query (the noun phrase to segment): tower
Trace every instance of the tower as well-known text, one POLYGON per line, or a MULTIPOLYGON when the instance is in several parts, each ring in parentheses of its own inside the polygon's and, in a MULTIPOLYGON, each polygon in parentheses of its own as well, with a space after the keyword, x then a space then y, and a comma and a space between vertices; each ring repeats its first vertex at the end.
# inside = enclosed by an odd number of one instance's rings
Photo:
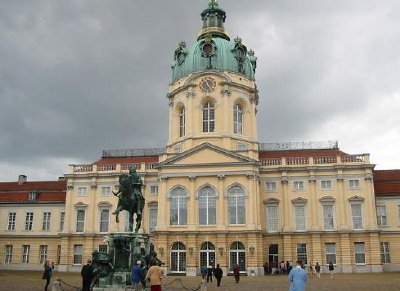
POLYGON ((180 42, 174 52, 172 67, 172 79, 167 96, 170 108, 169 113, 169 135, 167 147, 167 153, 171 154, 186 151, 205 142, 233 151, 240 151, 245 155, 252 158, 257 158, 257 123, 256 118, 258 99, 258 93, 255 78, 256 58, 253 50, 248 50, 238 36, 232 42, 224 26, 226 16, 225 11, 221 9, 216 1, 210 1, 207 8, 200 14, 203 24, 196 41, 193 45, 187 46, 185 42, 180 42))

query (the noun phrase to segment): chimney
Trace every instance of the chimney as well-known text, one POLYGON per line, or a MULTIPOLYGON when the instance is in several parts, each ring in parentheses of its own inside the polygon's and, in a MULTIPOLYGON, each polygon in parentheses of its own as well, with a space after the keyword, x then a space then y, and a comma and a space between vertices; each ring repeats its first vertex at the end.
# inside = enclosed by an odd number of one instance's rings
POLYGON ((27 182, 27 176, 25 175, 19 175, 18 180, 18 185, 22 185, 22 184, 27 182))

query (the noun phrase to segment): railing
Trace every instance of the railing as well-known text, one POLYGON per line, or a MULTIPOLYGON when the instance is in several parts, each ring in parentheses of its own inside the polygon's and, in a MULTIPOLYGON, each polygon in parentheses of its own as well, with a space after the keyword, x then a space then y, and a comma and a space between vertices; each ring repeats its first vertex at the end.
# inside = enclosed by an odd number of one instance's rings
POLYGON ((358 154, 356 155, 329 156, 300 157, 289 157, 267 158, 260 158, 260 162, 261 166, 278 166, 282 165, 283 166, 288 165, 292 166, 301 165, 310 165, 308 164, 317 165, 325 164, 358 163, 369 163, 369 154, 358 154))
POLYGON ((146 163, 146 167, 145 165, 146 170, 153 169, 154 169, 160 164, 158 163, 146 163))
POLYGON ((134 166, 136 170, 140 170, 141 164, 139 163, 125 163, 121 165, 121 169, 124 170, 130 170, 131 167, 134 166))
POLYGON ((97 166, 97 170, 100 171, 112 171, 116 170, 116 164, 100 164, 97 166))
POLYGON ((93 168, 92 165, 74 165, 74 172, 88 172, 92 171, 93 168))
POLYGON ((287 157, 286 160, 286 164, 289 165, 298 165, 309 164, 309 158, 307 157, 287 157))

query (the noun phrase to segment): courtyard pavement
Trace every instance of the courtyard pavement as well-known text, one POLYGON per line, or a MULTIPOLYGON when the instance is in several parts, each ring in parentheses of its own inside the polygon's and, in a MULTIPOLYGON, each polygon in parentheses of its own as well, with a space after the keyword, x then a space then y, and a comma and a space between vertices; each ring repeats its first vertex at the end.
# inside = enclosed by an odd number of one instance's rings
MULTIPOLYGON (((322 274, 320 279, 309 275, 309 279, 307 285, 307 291, 380 291, 400 291, 400 273, 375 273, 373 274, 336 274, 332 280, 328 274, 322 274)), ((216 285, 215 279, 212 283, 207 283, 207 291, 232 291, 241 290, 239 291, 289 290, 289 285, 286 275, 276 275, 274 276, 250 277, 242 276, 239 283, 235 284, 233 276, 223 277, 220 289, 216 285)), ((14 271, 8 271, 0 270, 0 290, 9 291, 38 291, 44 289, 45 281, 41 279, 42 272, 14 271)), ((185 277, 167 276, 163 280, 163 291, 172 291, 195 290, 200 286, 201 277, 185 277)), ((52 281, 59 277, 64 282, 72 286, 70 287, 63 283, 62 288, 66 291, 77 291, 81 284, 81 278, 79 273, 62 273, 54 272, 52 281)))

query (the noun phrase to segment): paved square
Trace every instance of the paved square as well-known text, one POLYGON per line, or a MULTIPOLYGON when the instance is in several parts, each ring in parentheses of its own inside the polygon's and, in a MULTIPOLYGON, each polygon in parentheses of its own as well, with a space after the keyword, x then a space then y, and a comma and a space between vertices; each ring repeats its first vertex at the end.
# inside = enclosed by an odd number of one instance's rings
MULTIPOLYGON (((329 275, 323 274, 319 280, 314 276, 309 276, 307 287, 307 291, 331 291, 329 290, 339 291, 400 291, 400 273, 380 273, 376 274, 335 274, 334 278, 330 280, 329 275)), ((286 275, 278 275, 274 276, 252 277, 241 276, 239 284, 235 284, 233 276, 223 277, 221 287, 217 289, 215 280, 211 283, 207 283, 207 291, 212 291, 216 290, 223 291, 230 291, 241 290, 245 291, 282 290, 288 290, 289 286, 286 275)), ((41 279, 42 272, 6 271, 0 270, 0 290, 9 291, 27 291, 42 290, 46 282, 41 279)), ((163 279, 165 286, 163 291, 173 291, 194 290, 200 285, 201 277, 181 277, 169 276, 163 279)), ((75 287, 81 287, 81 278, 79 273, 62 273, 54 272, 52 281, 59 277, 65 282, 75 287)), ((78 289, 62 284, 63 290, 68 291, 75 291, 78 289)))

